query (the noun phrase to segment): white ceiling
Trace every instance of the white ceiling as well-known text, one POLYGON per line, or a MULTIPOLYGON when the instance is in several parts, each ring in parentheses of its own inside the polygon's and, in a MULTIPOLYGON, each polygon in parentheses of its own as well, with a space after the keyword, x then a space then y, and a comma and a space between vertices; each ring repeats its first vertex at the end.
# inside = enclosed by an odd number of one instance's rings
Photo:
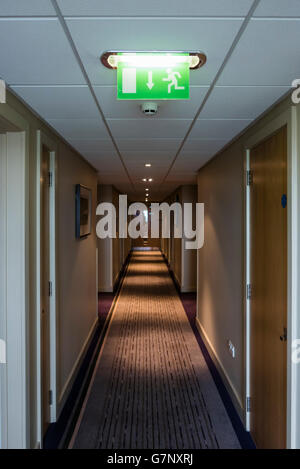
POLYGON ((151 198, 162 199, 180 184, 195 182, 196 171, 248 125, 289 90, 292 81, 300 76, 299 46, 300 40, 300 0, 261 0, 250 17, 249 12, 255 2, 251 0, 176 0, 169 2, 158 0, 84 0, 58 0, 56 4, 50 0, 0 0, 0 42, 6 46, 0 49, 0 76, 21 97, 72 144, 99 172, 99 181, 114 184, 133 198, 140 198, 144 193, 143 177, 153 177, 154 181, 148 184, 151 198), (159 115, 149 118, 140 113, 140 103, 132 101, 124 102, 116 100, 116 72, 105 68, 99 61, 102 52, 113 50, 203 50, 207 55, 207 63, 202 69, 191 72, 191 99, 186 101, 159 102, 159 115), (152 162, 152 168, 143 167, 146 162, 152 162))

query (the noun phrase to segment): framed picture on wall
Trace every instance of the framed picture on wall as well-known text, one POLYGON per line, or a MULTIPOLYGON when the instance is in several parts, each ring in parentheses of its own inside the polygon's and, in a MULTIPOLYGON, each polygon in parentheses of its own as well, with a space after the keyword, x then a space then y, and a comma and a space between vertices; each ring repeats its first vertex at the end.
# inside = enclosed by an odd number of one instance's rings
POLYGON ((76 222, 76 238, 80 239, 86 237, 91 234, 91 229, 92 207, 92 193, 90 189, 80 184, 76 184, 76 214, 75 218, 76 222))

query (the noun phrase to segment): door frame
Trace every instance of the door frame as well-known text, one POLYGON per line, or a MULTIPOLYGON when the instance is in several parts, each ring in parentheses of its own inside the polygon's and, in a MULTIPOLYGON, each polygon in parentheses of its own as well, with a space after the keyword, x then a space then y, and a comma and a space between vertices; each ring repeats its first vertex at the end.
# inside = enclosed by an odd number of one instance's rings
POLYGON ((297 119, 297 112, 296 107, 291 105, 289 109, 280 114, 247 140, 245 146, 245 220, 244 283, 245 353, 245 417, 246 429, 250 432, 251 420, 251 413, 247 409, 247 401, 251 396, 250 391, 251 377, 250 373, 251 363, 251 332, 250 328, 251 300, 247 298, 247 286, 250 282, 250 266, 251 252, 250 231, 251 227, 250 210, 250 188, 247 184, 247 172, 250 168, 251 149, 286 125, 287 129, 287 195, 288 199, 287 230, 287 275, 288 279, 287 302, 287 327, 288 331, 287 346, 287 421, 286 426, 287 448, 295 448, 300 446, 300 438, 297 420, 299 413, 297 398, 297 393, 300 389, 300 377, 297 371, 297 365, 292 362, 292 342, 298 338, 300 327, 300 319, 297 317, 300 305, 299 276, 299 233, 298 229, 299 223, 299 202, 300 182, 298 154, 297 119))
POLYGON ((7 104, 1 104, 0 111, 0 117, 7 121, 10 128, 0 139, 4 157, 2 161, 1 193, 2 211, 4 212, 3 235, 1 246, 3 285, 2 294, 1 322, 5 327, 0 339, 4 340, 8 362, 0 365, 0 371, 1 389, 0 393, 1 425, 1 448, 24 449, 30 447, 30 406, 29 391, 30 387, 29 334, 29 202, 29 126, 25 119, 7 104))
MULTIPOLYGON (((7 217, 6 208, 7 191, 6 176, 7 153, 6 144, 6 134, 0 134, 0 218, 2 226, 2 230, 0 233, 0 257, 1 261, 0 268, 0 336, 2 351, 6 356, 6 344, 7 340, 6 333, 6 324, 7 320, 6 307, 6 264, 7 266, 6 257, 6 215, 7 217)), ((0 449, 7 449, 7 374, 6 363, 0 362, 0 449)), ((2 357, 3 358, 6 362, 6 357, 2 357)))
POLYGON ((36 302, 37 354, 37 434, 41 449, 43 446, 43 435, 42 408, 43 404, 42 387, 42 344, 41 315, 41 246, 42 242, 41 237, 42 210, 41 206, 42 190, 41 184, 43 147, 45 146, 49 152, 49 161, 50 171, 52 175, 52 183, 49 192, 49 274, 52 285, 52 293, 50 297, 50 309, 49 313, 50 317, 50 335, 49 339, 50 345, 50 388, 52 392, 52 405, 50 405, 50 423, 57 421, 58 397, 58 376, 57 357, 58 335, 58 323, 57 319, 58 303, 58 273, 57 268, 58 264, 57 247, 57 152, 57 143, 41 130, 37 130, 37 176, 36 180, 37 188, 37 197, 36 250, 36 302))

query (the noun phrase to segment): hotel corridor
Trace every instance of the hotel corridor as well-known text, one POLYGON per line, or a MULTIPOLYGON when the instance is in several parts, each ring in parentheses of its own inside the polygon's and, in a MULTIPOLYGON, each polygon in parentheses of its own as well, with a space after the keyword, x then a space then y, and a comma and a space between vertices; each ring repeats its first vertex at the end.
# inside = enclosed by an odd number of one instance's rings
POLYGON ((196 468, 202 463, 202 449, 259 449, 300 449, 300 0, 174 0, 170 2, 138 0, 0 0, 0 247, 0 450, 97 449, 98 464, 127 463, 143 469, 153 464, 187 463, 180 456, 189 455, 196 468), (159 461, 158 454, 172 457, 159 461))
POLYGON ((239 448, 239 443, 204 359, 179 297, 160 251, 133 251, 132 255, 100 354, 93 378, 71 444, 72 448, 123 449, 141 449, 168 448, 172 449, 239 448))

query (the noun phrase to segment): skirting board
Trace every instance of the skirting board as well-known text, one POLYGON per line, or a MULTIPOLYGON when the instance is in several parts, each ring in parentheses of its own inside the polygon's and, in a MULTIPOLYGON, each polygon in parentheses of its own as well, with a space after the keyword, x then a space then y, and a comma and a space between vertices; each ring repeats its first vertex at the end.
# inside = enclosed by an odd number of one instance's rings
POLYGON ((184 293, 196 293, 197 290, 195 286, 182 286, 181 288, 181 292, 184 293))
POLYGON ((172 271, 175 279, 175 281, 179 289, 181 290, 181 283, 177 275, 174 270, 172 271))
POLYGON ((198 318, 196 318, 196 326, 201 336, 210 355, 210 356, 214 363, 217 369, 230 396, 235 408, 238 413, 241 420, 245 425, 245 412, 240 398, 235 388, 223 366, 213 347, 202 326, 198 318))
POLYGON ((98 325, 98 318, 96 318, 93 324, 86 340, 84 343, 82 348, 75 363, 67 380, 63 388, 58 400, 57 413, 57 420, 61 412, 68 397, 73 385, 79 369, 81 365, 82 361, 89 346, 90 342, 94 335, 96 329, 98 325))

